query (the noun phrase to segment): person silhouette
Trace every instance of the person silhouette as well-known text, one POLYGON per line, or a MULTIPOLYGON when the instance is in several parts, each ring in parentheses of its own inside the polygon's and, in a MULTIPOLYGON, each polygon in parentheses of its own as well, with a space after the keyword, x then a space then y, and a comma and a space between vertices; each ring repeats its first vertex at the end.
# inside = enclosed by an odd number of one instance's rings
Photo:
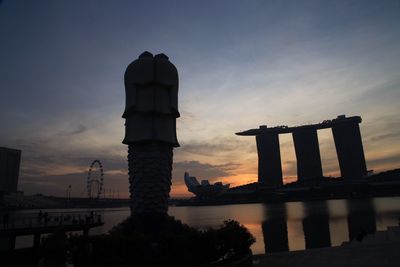
POLYGON ((9 214, 7 213, 6 212, 3 216, 3 226, 5 229, 9 227, 9 214))
POLYGON ((365 229, 361 226, 359 232, 356 237, 356 239, 357 241, 362 242, 362 240, 366 237, 367 233, 365 229))

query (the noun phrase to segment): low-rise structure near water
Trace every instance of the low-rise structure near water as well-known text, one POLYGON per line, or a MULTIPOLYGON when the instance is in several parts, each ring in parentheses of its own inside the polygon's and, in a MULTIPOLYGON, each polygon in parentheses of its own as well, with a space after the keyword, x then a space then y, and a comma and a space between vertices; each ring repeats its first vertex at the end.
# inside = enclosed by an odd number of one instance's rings
POLYGON ((207 180, 202 180, 200 184, 196 178, 197 177, 191 176, 190 176, 188 172, 185 172, 184 177, 185 183, 188 189, 188 191, 196 195, 196 197, 201 198, 206 198, 216 196, 221 194, 225 192, 229 189, 230 184, 224 184, 221 182, 217 182, 213 184, 212 184, 207 180))
POLYGON ((0 194, 6 194, 13 193, 17 192, 18 179, 19 173, 21 154, 21 150, 14 149, 2 147, 0 147, 0 194))

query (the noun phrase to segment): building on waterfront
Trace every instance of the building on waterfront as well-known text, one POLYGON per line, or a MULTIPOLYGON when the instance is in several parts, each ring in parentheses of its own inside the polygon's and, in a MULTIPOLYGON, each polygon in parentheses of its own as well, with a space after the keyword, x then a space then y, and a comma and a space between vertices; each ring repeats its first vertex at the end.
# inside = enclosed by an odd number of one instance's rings
POLYGON ((228 190, 230 185, 228 184, 224 184, 221 182, 217 182, 213 184, 212 184, 207 180, 202 180, 200 184, 196 178, 197 177, 191 176, 190 176, 188 172, 185 172, 184 176, 184 180, 189 192, 190 192, 196 195, 196 197, 201 198, 206 198, 216 196, 224 193, 228 190))
POLYGON ((4 194, 13 193, 17 191, 18 180, 19 174, 21 154, 21 150, 13 149, 2 147, 0 147, 0 194, 4 194))
POLYGON ((292 133, 297 163, 297 173, 298 181, 306 181, 323 177, 323 173, 318 139, 317 130, 322 129, 331 128, 334 140, 341 173, 341 177, 347 180, 355 180, 364 178, 367 174, 367 170, 359 125, 361 118, 360 116, 346 117, 345 115, 341 115, 336 118, 331 120, 326 120, 321 123, 291 127, 285 126, 269 127, 263 125, 256 129, 252 129, 237 133, 236 134, 242 136, 255 136, 256 138, 258 157, 258 182, 263 185, 268 187, 277 188, 283 185, 281 159, 279 141, 279 134, 292 133))

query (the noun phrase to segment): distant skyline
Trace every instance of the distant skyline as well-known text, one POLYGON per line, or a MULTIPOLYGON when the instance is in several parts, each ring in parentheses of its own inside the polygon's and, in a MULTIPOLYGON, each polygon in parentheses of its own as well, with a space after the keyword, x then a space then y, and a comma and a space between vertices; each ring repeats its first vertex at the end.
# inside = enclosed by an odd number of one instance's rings
MULTIPOLYGON (((125 68, 144 51, 166 54, 178 69, 180 78, 179 99, 181 116, 178 120, 178 137, 181 147, 174 150, 174 160, 172 196, 189 196, 183 180, 183 173, 187 171, 200 180, 221 181, 235 186, 257 181, 257 153, 254 137, 239 137, 233 133, 264 125, 297 125, 320 122, 342 114, 362 116, 363 121, 360 125, 368 170, 380 171, 400 167, 400 1, 321 1, 260 1, 118 1, 40 1, 2 0, 0 4, 0 133, 0 146, 22 149, 19 189, 28 194, 39 193, 64 196, 68 185, 72 185, 72 196, 85 196, 87 170, 94 159, 102 160, 105 173, 104 184, 107 190, 111 189, 128 198, 127 147, 121 143, 124 131, 124 121, 121 117, 125 99, 123 79, 125 68)), ((340 175, 331 130, 319 130, 319 138, 324 175, 340 175)), ((292 137, 286 133, 280 137, 282 162, 285 181, 292 181, 296 175, 296 165, 292 137)))

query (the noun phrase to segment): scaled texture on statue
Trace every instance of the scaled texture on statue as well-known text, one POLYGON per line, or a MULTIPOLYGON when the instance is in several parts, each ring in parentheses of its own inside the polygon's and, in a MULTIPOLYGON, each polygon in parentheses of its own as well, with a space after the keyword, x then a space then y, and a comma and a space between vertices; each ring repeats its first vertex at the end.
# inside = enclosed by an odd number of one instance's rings
POLYGON ((126 120, 125 127, 125 136, 123 143, 128 145, 128 160, 131 203, 131 214, 136 215, 146 214, 151 215, 167 215, 168 202, 171 185, 171 179, 173 152, 173 147, 179 147, 176 132, 176 119, 180 116, 178 108, 178 71, 163 53, 155 56, 148 52, 144 52, 133 62, 128 66, 125 75, 126 106, 123 116, 126 120))

